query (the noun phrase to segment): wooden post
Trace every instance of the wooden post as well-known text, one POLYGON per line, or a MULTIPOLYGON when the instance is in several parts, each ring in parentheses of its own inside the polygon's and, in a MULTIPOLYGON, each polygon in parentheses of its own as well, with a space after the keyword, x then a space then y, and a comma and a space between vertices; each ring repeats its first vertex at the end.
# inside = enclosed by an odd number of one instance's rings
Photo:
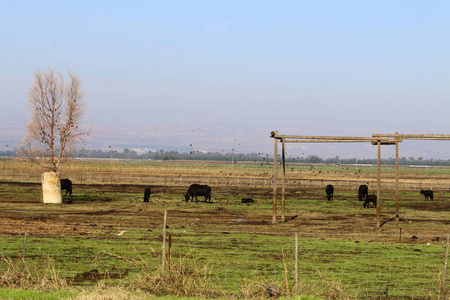
POLYGON ((400 220, 399 213, 399 147, 398 132, 396 132, 395 148, 396 162, 395 160, 396 172, 396 192, 395 196, 396 200, 396 220, 398 221, 400 220))
POLYGON ((441 289, 442 299, 446 299, 446 291, 447 293, 446 286, 446 275, 448 264, 448 259, 450 244, 449 246, 450 239, 450 235, 447 235, 446 247, 446 251, 444 263, 444 267, 442 279, 442 285, 441 289))
POLYGON ((165 270, 166 249, 165 245, 166 241, 166 232, 167 214, 167 210, 164 210, 164 215, 163 228, 162 232, 163 232, 162 253, 162 260, 161 275, 164 276, 165 270))
MULTIPOLYGON (((274 137, 274 152, 273 171, 273 202, 272 219, 272 223, 276 223, 276 214, 277 196, 277 176, 278 178, 277 170, 277 166, 278 146, 278 139, 274 137)), ((278 131, 274 132, 276 136, 278 135, 278 131)))
POLYGON ((281 211, 281 220, 285 221, 285 179, 286 181, 285 174, 285 140, 286 139, 282 138, 282 201, 281 206, 282 204, 281 211))
POLYGON ((298 234, 296 231, 295 236, 295 295, 299 294, 298 293, 298 234))
POLYGON ((170 234, 169 233, 168 238, 169 242, 168 240, 169 247, 168 252, 168 263, 169 273, 172 268, 172 235, 170 234))
POLYGON ((25 225, 24 234, 23 250, 23 254, 22 259, 25 260, 26 249, 27 239, 27 224, 25 225))
POLYGON ((378 156, 377 163, 377 196, 376 215, 376 219, 377 223, 376 227, 380 229, 380 212, 381 192, 381 142, 382 141, 378 140, 377 145, 377 158, 378 156))

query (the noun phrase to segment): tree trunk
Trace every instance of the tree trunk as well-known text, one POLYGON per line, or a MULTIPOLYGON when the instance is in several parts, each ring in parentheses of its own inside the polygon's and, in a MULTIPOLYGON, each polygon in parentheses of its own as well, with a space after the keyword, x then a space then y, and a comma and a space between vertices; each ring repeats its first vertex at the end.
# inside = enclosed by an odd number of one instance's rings
POLYGON ((44 172, 42 175, 42 185, 43 195, 42 202, 45 203, 49 203, 62 204, 62 200, 60 180, 59 174, 54 172, 44 172))

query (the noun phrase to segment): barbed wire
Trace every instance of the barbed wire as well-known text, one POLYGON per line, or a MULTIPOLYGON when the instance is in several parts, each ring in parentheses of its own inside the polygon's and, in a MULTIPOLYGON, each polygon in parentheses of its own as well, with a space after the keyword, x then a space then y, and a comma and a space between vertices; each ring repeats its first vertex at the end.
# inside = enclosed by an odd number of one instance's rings
MULTIPOLYGON (((166 232, 175 233, 193 233, 226 234, 252 234, 274 236, 284 236, 288 237, 297 234, 300 236, 316 237, 325 235, 325 236, 345 238, 346 237, 372 237, 380 238, 384 237, 389 238, 399 238, 399 233, 387 233, 367 232, 359 233, 321 232, 310 232, 292 231, 292 230, 280 232, 266 231, 252 231, 230 230, 218 230, 192 229, 187 229, 183 228, 181 229, 166 229, 166 232)), ((43 223, 34 223, 30 222, 24 223, 10 223, 8 222, 4 223, 0 222, 0 226, 33 226, 70 228, 106 230, 113 231, 111 230, 120 231, 148 231, 150 230, 163 233, 162 226, 150 226, 134 227, 114 226, 82 225, 47 224, 43 223)), ((420 238, 426 238, 435 239, 437 235, 435 234, 420 234, 420 238)), ((450 234, 450 228, 449 231, 443 232, 440 233, 440 240, 445 243, 445 237, 450 234)), ((403 236, 409 232, 402 232, 403 236)))

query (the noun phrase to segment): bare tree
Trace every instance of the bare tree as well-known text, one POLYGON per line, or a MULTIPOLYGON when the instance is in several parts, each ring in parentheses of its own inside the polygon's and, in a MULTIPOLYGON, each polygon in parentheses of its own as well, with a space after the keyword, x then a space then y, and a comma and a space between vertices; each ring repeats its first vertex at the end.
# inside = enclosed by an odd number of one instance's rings
POLYGON ((81 79, 72 73, 69 73, 69 83, 65 82, 63 76, 59 73, 48 68, 47 72, 36 71, 34 75, 34 81, 29 89, 28 98, 31 111, 31 118, 27 125, 27 134, 24 139, 21 149, 23 154, 32 161, 37 163, 50 171, 57 172, 60 165, 61 161, 70 150, 78 143, 82 141, 83 136, 89 135, 89 131, 83 130, 79 124, 82 118, 84 110, 83 99, 83 92, 80 90, 81 86, 81 79))

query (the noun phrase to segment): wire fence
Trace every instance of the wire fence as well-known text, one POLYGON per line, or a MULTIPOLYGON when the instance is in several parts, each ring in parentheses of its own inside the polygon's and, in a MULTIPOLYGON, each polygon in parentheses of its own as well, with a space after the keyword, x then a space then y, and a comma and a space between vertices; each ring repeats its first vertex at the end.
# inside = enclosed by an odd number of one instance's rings
MULTIPOLYGON (((88 226, 66 226, 42 224, 22 224, 2 223, 0 227, 0 256, 9 258, 13 261, 40 264, 51 258, 59 276, 76 285, 91 285, 103 280, 113 281, 126 279, 146 271, 158 272, 168 271, 175 263, 183 263, 188 269, 195 269, 211 280, 217 288, 229 295, 241 295, 251 286, 270 294, 283 290, 289 294, 306 293, 319 289, 343 289, 346 294, 359 298, 375 298, 380 297, 407 298, 448 299, 449 280, 446 276, 448 259, 448 237, 422 236, 416 241, 393 243, 393 236, 386 236, 387 242, 370 242, 370 234, 355 234, 323 235, 321 239, 307 233, 291 233, 287 234, 260 232, 203 231, 182 229, 134 228, 88 226)), ((10 268, 8 260, 2 259, 0 263, 0 277, 10 268)))
MULTIPOLYGON (((185 186, 189 186, 192 182, 196 182, 213 186, 242 186, 254 188, 264 188, 271 189, 273 186, 273 179, 271 170, 266 169, 266 171, 256 175, 247 175, 236 173, 222 174, 219 176, 208 174, 154 174, 138 173, 104 172, 93 172, 61 174, 61 178, 70 178, 74 184, 134 184, 159 185, 171 187, 185 186)), ((328 183, 332 183, 336 186, 357 189, 362 182, 376 187, 377 180, 374 174, 368 174, 361 176, 356 173, 343 172, 341 173, 337 172, 326 174, 313 171, 311 172, 298 172, 287 176, 286 182, 286 188, 313 187, 325 187, 328 183)), ((420 179, 407 177, 399 179, 399 190, 409 190, 432 189, 436 191, 448 191, 450 184, 450 180, 448 176, 427 178, 422 175, 420 179)), ((0 181, 23 182, 36 183, 41 182, 42 171, 37 171, 5 170, 0 171, 0 181)), ((396 185, 395 179, 391 175, 381 179, 382 187, 383 190, 394 190, 396 185)))

